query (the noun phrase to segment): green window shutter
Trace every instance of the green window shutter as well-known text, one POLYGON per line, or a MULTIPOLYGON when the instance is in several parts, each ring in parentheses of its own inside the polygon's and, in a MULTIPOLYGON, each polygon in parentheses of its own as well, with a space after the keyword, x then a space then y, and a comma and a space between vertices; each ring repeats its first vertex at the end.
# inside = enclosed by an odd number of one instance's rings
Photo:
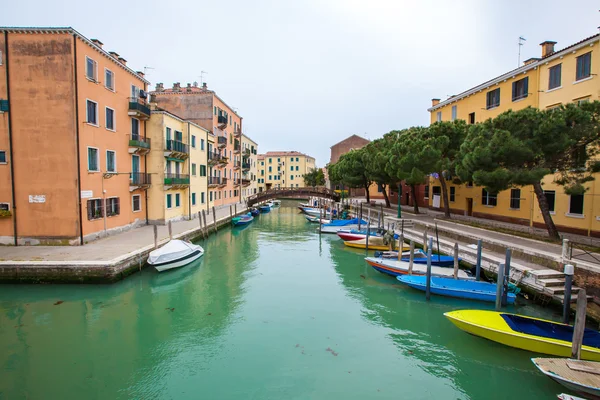
POLYGON ((9 104, 8 100, 6 100, 0 99, 0 111, 3 112, 8 112, 9 110, 9 104))
POLYGON ((171 194, 167 194, 167 208, 171 208, 172 206, 172 196, 171 194))

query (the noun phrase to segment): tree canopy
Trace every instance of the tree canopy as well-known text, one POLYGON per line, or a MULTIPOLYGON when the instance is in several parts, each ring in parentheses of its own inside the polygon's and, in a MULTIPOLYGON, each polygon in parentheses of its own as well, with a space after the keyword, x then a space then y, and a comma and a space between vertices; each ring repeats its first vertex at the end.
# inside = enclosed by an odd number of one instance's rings
POLYGON ((323 171, 321 168, 317 168, 319 169, 314 169, 310 172, 303 175, 303 180, 304 178, 305 185, 314 187, 317 186, 323 186, 325 183, 325 179, 323 171))

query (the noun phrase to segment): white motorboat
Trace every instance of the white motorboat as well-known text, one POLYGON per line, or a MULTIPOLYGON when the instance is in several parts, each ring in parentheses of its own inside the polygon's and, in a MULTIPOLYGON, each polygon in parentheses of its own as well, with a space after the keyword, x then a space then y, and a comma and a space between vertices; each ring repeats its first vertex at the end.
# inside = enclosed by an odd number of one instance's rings
POLYGON ((154 266, 156 270, 160 272, 171 269, 181 267, 188 264, 201 257, 205 253, 202 247, 189 242, 174 239, 170 241, 160 248, 149 253, 148 264, 154 266))
POLYGON ((318 217, 323 217, 327 219, 331 218, 331 213, 324 210, 318 208, 302 207, 301 209, 305 214, 318 217))
POLYGON ((281 200, 279 200, 275 199, 277 200, 272 200, 273 207, 274 206, 280 206, 281 204, 281 200))

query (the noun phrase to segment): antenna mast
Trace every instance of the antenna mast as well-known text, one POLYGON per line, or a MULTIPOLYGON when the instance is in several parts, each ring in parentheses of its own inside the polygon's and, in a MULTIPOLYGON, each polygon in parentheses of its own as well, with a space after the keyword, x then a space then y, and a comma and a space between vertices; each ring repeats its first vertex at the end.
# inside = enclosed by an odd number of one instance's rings
POLYGON ((526 40, 524 37, 520 36, 519 35, 518 46, 518 63, 517 67, 521 66, 520 65, 521 49, 521 48, 526 40))

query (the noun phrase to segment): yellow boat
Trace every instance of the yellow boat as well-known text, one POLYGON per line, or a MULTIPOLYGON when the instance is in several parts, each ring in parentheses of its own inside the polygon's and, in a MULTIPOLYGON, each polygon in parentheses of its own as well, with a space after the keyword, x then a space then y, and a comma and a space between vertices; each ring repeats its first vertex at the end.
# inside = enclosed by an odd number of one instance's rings
MULTIPOLYGON (((444 314, 452 323, 465 332, 478 336, 509 346, 534 352, 564 357, 571 357, 573 326, 546 320, 520 315, 501 312, 478 310, 460 310, 449 312, 444 314)), ((581 351, 581 358, 587 360, 600 361, 600 332, 589 329, 585 329, 583 344, 581 351)))
MULTIPOLYGON (((389 245, 384 244, 382 237, 372 236, 369 239, 369 250, 389 250, 389 245)), ((366 239, 359 239, 361 240, 345 241, 344 240, 344 244, 349 247, 364 249, 366 248, 366 239)), ((407 251, 411 249, 404 242, 403 247, 403 251, 407 251)), ((396 249, 398 240, 396 240, 394 244, 394 249, 396 249)))

